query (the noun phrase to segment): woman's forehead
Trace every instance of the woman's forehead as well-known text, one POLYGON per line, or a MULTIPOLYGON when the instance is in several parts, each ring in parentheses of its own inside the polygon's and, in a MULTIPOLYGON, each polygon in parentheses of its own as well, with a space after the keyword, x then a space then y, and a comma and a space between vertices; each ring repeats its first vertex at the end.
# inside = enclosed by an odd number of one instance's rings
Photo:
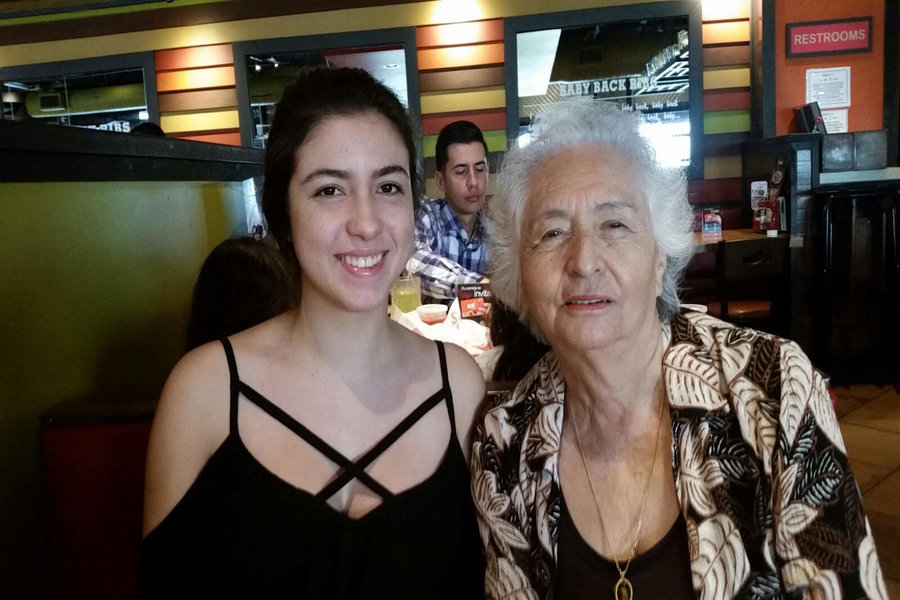
POLYGON ((639 186, 636 170, 633 162, 616 150, 609 147, 588 146, 569 147, 543 159, 530 174, 527 189, 526 210, 532 217, 548 212, 566 212, 582 205, 594 212, 643 212, 646 208, 639 186))

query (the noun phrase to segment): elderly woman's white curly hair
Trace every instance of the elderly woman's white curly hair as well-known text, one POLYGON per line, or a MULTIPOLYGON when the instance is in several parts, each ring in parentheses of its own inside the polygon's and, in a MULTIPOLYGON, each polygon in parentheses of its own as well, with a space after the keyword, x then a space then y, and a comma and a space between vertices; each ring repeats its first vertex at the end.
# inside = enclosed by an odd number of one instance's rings
POLYGON ((666 324, 677 314, 679 306, 678 283, 694 249, 691 208, 687 200, 685 178, 682 171, 662 168, 657 164, 654 151, 638 132, 639 116, 623 111, 615 104, 589 99, 575 98, 560 102, 538 115, 532 126, 530 143, 523 147, 510 147, 501 164, 499 195, 490 201, 486 221, 492 245, 489 275, 492 291, 498 299, 517 312, 522 320, 541 336, 527 314, 523 314, 519 300, 520 288, 519 246, 522 220, 528 198, 531 177, 541 161, 571 146, 611 146, 634 163, 635 167, 631 172, 649 207, 656 243, 667 258, 661 295, 656 299, 660 322, 666 324))

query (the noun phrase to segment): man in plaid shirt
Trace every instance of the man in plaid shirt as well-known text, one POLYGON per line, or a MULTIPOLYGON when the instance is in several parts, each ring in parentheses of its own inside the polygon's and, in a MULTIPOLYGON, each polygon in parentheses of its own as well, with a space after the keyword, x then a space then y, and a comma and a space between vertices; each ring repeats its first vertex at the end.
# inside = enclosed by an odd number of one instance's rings
POLYGON ((444 194, 444 199, 423 199, 416 214, 416 238, 414 251, 406 269, 420 277, 424 302, 437 302, 446 303, 456 297, 458 284, 483 282, 488 260, 488 246, 480 215, 485 201, 488 166, 486 160, 487 147, 480 129, 470 121, 456 121, 443 128, 437 139, 435 181, 444 194))

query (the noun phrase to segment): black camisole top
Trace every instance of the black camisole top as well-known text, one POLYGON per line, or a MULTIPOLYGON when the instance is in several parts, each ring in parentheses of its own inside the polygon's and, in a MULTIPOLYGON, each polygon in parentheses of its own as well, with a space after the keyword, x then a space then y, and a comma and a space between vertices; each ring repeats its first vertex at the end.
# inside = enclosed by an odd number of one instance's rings
POLYGON ((412 599, 483 599, 484 564, 469 487, 469 473, 457 436, 443 344, 437 343, 443 385, 360 459, 350 460, 239 379, 231 343, 222 339, 231 376, 230 433, 206 464, 193 485, 168 516, 142 541, 138 591, 141 598, 191 597, 196 598, 412 599), (239 396, 249 400, 337 464, 339 469, 333 481, 314 495, 288 484, 259 463, 242 443, 237 426, 239 396), (451 434, 443 460, 431 477, 409 489, 394 495, 364 470, 426 413, 443 403, 451 423, 451 434), (381 504, 357 520, 334 510, 325 501, 355 477, 383 498, 381 504))

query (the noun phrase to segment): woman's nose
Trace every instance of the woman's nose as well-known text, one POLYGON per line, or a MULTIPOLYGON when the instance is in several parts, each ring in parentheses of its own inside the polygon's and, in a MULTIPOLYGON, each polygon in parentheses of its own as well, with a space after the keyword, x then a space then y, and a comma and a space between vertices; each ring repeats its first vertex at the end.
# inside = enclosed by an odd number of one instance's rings
POLYGON ((368 196, 364 196, 356 199, 352 202, 351 208, 351 212, 347 221, 347 230, 350 235, 364 239, 370 239, 380 233, 383 226, 383 222, 377 208, 375 199, 368 196))
POLYGON ((592 235, 580 232, 576 232, 573 236, 568 245, 568 253, 566 263, 566 268, 569 273, 576 276, 587 276, 596 271, 600 268, 603 261, 600 254, 598 240, 592 235))

